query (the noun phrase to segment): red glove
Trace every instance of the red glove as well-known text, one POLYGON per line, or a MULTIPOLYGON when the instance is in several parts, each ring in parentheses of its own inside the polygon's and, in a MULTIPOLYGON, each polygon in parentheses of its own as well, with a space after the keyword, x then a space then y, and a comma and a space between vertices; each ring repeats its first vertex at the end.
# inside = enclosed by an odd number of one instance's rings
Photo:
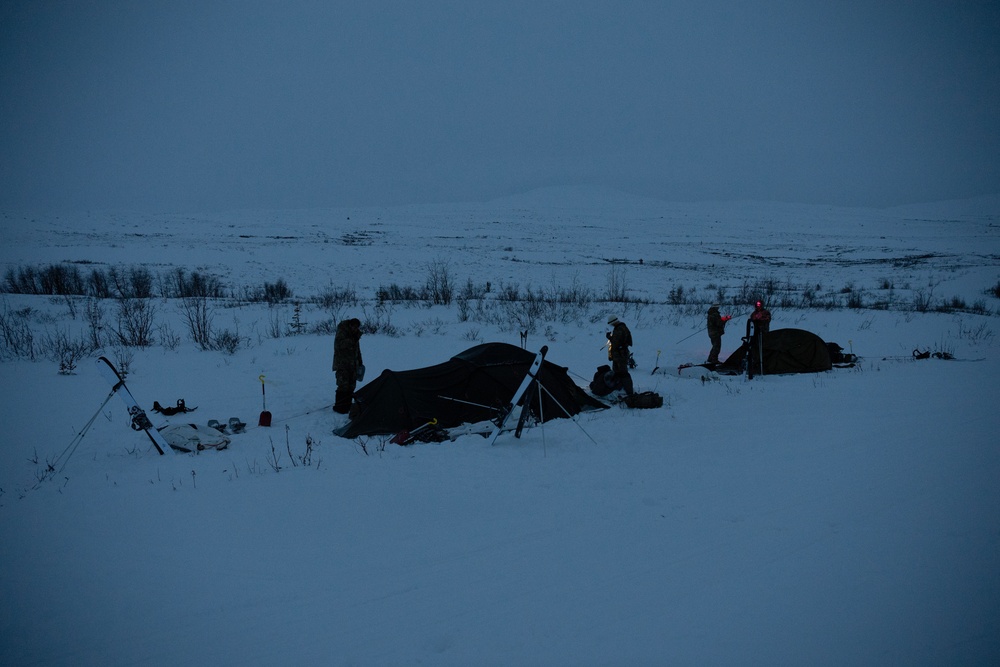
POLYGON ((726 322, 732 319, 732 316, 727 315, 721 317, 721 321, 726 322))

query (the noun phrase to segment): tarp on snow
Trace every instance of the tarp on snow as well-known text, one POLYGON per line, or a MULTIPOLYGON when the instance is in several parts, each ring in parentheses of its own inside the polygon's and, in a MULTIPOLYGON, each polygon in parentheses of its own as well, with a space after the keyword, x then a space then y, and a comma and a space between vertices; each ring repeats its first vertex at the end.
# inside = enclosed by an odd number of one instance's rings
POLYGON ((755 346, 745 342, 719 366, 716 370, 740 372, 745 369, 745 363, 750 363, 754 374, 761 374, 761 356, 763 360, 763 374, 781 374, 818 372, 832 370, 832 364, 827 344, 816 334, 801 329, 778 329, 764 334, 761 354, 755 346))
POLYGON ((163 437, 171 447, 189 452, 211 449, 221 450, 226 448, 230 443, 230 439, 215 428, 193 424, 172 424, 158 430, 163 437))
MULTIPOLYGON (((387 370, 355 393, 351 420, 334 433, 348 439, 364 435, 387 435, 413 429, 436 418, 438 427, 447 428, 495 419, 501 409, 509 403, 537 354, 506 343, 486 343, 468 349, 445 362, 429 367, 404 371, 387 370)), ((609 407, 585 392, 569 378, 567 369, 544 360, 537 376, 543 387, 540 407, 538 390, 527 396, 530 409, 544 421, 585 411, 609 407)))

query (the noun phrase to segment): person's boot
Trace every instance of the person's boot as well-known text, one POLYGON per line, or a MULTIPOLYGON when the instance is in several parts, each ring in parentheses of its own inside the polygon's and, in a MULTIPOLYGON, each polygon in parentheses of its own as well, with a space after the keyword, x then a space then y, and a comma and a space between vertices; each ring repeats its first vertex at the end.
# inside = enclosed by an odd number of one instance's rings
POLYGON ((351 406, 353 395, 352 393, 338 390, 335 395, 335 401, 333 407, 333 411, 342 414, 348 414, 351 406))

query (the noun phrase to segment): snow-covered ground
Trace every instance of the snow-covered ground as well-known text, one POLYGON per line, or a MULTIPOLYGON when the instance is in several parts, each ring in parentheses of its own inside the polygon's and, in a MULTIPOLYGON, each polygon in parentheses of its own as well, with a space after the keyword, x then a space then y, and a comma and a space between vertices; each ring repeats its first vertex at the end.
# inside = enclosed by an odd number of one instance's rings
MULTIPOLYGON (((154 299, 156 345, 140 349, 109 345, 99 352, 130 365, 129 386, 141 404, 186 402, 197 411, 157 422, 241 418, 252 426, 224 451, 158 456, 141 432, 132 431, 117 398, 98 411, 110 388, 90 357, 64 375, 52 359, 5 358, 0 364, 0 665, 330 664, 334 665, 995 664, 1000 657, 1000 456, 998 300, 992 291, 1000 281, 1000 200, 996 198, 879 210, 754 203, 672 204, 594 190, 558 188, 482 204, 373 209, 214 213, 197 216, 137 214, 2 215, 1 270, 68 262, 82 270, 143 266, 156 274, 180 268, 216 276, 233 291, 283 279, 301 302, 305 329, 355 315, 380 330, 361 339, 370 380, 383 370, 428 367, 484 340, 520 344, 520 330, 584 386, 602 362, 606 316, 619 315, 634 331, 637 389, 661 392, 666 404, 656 411, 614 408, 501 436, 493 448, 477 436, 407 447, 334 437, 332 334, 289 332, 295 306, 212 301, 212 325, 241 337, 237 352, 201 351, 189 338, 178 300, 154 299), (775 327, 804 328, 862 357, 858 366, 817 374, 747 378, 677 373, 678 364, 705 360, 704 311, 720 295, 736 319, 723 340, 723 356, 737 347, 747 309, 743 296, 768 288, 775 327), (507 322, 452 305, 376 305, 376 291, 391 285, 420 288, 435 270, 462 287, 490 285, 486 305, 504 291, 589 294, 585 304, 507 322), (272 427, 256 427, 262 404, 260 375, 264 375, 272 427), (311 296, 352 291, 359 301, 318 304, 311 296), (956 360, 912 360, 913 349, 947 352, 956 360), (97 418, 71 455, 65 451, 97 411, 97 418), (860 298, 863 308, 826 307, 860 298), (37 481, 58 457, 60 472, 37 481), (602 301, 616 291, 630 303, 602 301)), ((3 294, 0 307, 7 322, 27 323, 37 338, 86 336, 85 299, 3 294)))

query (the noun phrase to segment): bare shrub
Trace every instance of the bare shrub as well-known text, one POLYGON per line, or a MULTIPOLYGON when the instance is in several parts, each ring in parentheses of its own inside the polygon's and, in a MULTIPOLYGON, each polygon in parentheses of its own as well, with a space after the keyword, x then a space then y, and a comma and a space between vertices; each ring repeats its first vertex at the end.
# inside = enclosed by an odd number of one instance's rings
POLYGON ((234 355, 239 349, 243 341, 238 332, 224 329, 216 332, 212 336, 212 349, 217 350, 229 355, 234 355))
POLYGON ((864 308, 864 290, 851 284, 847 293, 847 307, 853 309, 858 310, 864 308))
POLYGON ((378 304, 411 302, 429 299, 425 290, 418 290, 412 287, 407 286, 403 286, 393 283, 387 286, 381 284, 375 293, 378 304))
POLYGON ((454 295, 454 286, 449 261, 440 258, 432 261, 428 264, 425 286, 428 298, 436 305, 450 305, 454 295))
POLYGON ((283 278, 279 278, 276 282, 272 283, 265 282, 263 288, 263 300, 269 304, 274 305, 280 303, 293 297, 293 293, 283 278))
POLYGON ((318 306, 326 310, 338 310, 344 307, 351 306, 357 306, 359 301, 356 289, 350 286, 342 288, 336 288, 331 285, 326 288, 312 300, 318 306))
POLYGON ((96 268, 91 270, 87 285, 86 292, 90 297, 101 299, 112 297, 112 287, 108 279, 107 273, 96 268))
POLYGON ((923 313, 928 312, 931 308, 933 301, 932 293, 917 289, 914 293, 912 301, 912 306, 913 310, 923 313))
POLYGON ((161 323, 157 328, 159 343, 166 349, 172 351, 177 349, 181 341, 180 336, 177 335, 168 323, 161 323))
POLYGON ((363 316, 360 318, 361 322, 361 331, 365 334, 374 334, 379 333, 393 337, 399 337, 401 333, 396 325, 391 322, 393 312, 391 306, 381 303, 376 305, 373 312, 369 313, 367 308, 363 309, 363 316))
POLYGON ((77 367, 77 363, 88 356, 94 350, 86 338, 74 339, 66 329, 48 332, 42 339, 41 347, 46 357, 58 364, 60 374, 73 374, 77 367))
POLYGON ((628 300, 627 297, 628 288, 626 272, 622 267, 613 264, 609 269, 606 279, 606 284, 604 296, 604 301, 615 303, 624 303, 628 300))
POLYGON ((94 350, 102 347, 104 340, 104 310, 99 300, 93 297, 89 297, 86 302, 84 310, 84 316, 88 326, 88 335, 89 343, 94 350))
POLYGON ((208 304, 208 299, 204 297, 189 297, 181 300, 181 314, 192 340, 203 350, 210 350, 212 343, 212 325, 214 314, 208 304))
POLYGON ((55 295, 78 295, 83 293, 83 286, 84 282, 77 266, 61 264, 54 264, 43 268, 38 274, 40 285, 40 293, 55 295))
POLYGON ((32 360, 36 358, 36 343, 34 333, 28 321, 31 311, 28 307, 17 311, 10 311, 5 303, 3 311, 0 315, 0 357, 9 359, 16 358, 26 358, 32 360))
POLYGON ((150 347, 153 343, 152 331, 154 327, 155 307, 150 298, 135 298, 127 297, 118 299, 118 316, 117 325, 114 331, 119 343, 127 347, 150 347))
POLYGON ((121 375, 124 380, 131 372, 133 362, 135 355, 133 350, 126 346, 118 344, 114 346, 111 353, 113 363, 121 375))
POLYGON ((177 267, 171 272, 162 274, 160 280, 161 284, 160 289, 161 295, 165 298, 221 298, 225 296, 225 290, 221 282, 217 277, 195 271, 188 274, 183 267, 177 267))
POLYGON ((280 311, 277 309, 272 309, 268 316, 268 334, 270 337, 275 339, 283 337, 285 333, 284 321, 284 312, 280 311))

